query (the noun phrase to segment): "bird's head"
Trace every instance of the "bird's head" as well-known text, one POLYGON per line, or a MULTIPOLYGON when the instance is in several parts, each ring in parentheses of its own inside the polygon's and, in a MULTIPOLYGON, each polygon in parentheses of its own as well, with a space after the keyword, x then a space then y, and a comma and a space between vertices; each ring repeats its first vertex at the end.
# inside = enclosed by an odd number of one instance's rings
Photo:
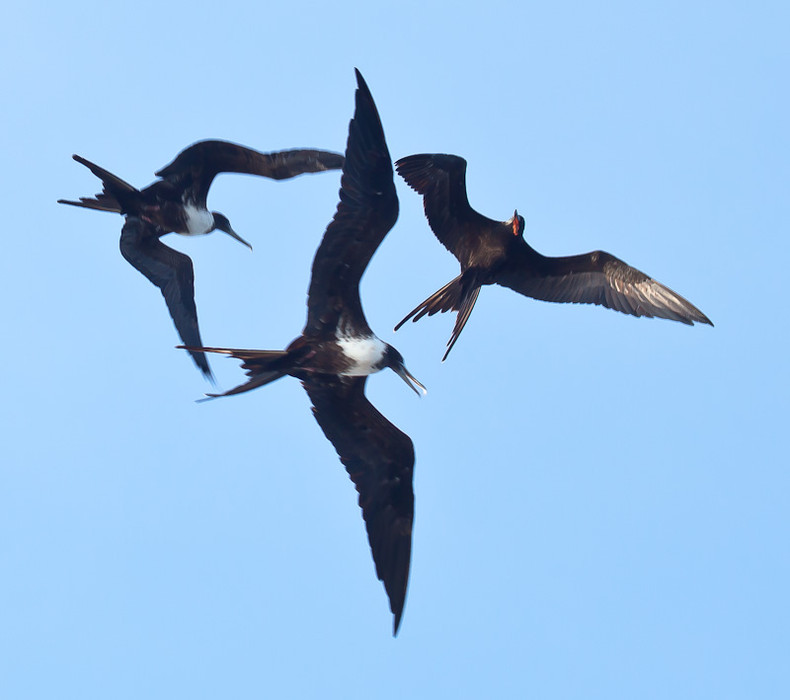
POLYGON ((252 246, 235 232, 231 226, 229 220, 225 215, 218 212, 211 212, 213 217, 214 227, 212 230, 219 230, 226 233, 252 250, 252 246))
POLYGON ((424 385, 415 378, 408 370, 405 366, 403 358, 399 351, 392 346, 387 344, 384 358, 386 365, 392 369, 398 376, 402 378, 407 385, 419 395, 428 393, 424 385))
POLYGON ((525 221, 523 217, 519 215, 516 209, 512 218, 510 222, 512 226, 513 236, 522 236, 524 231, 525 225, 525 221))

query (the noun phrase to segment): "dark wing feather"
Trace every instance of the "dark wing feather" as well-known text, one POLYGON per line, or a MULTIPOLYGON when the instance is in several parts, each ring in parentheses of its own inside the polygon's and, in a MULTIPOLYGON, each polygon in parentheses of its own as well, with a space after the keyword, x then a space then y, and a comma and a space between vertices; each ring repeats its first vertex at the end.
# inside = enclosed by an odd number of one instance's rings
MULTIPOLYGON (((123 227, 120 240, 120 249, 123 257, 161 291, 177 330, 184 344, 191 347, 199 347, 203 345, 200 336, 194 294, 194 275, 192 262, 189 257, 161 243, 157 229, 135 217, 128 217, 123 227)), ((190 351, 193 360, 207 378, 214 378, 207 360, 203 352, 190 351)))
POLYGON ((396 161, 396 169, 409 186, 424 197, 424 210, 430 226, 439 241, 465 265, 471 253, 477 249, 479 239, 486 240, 485 233, 503 225, 480 214, 471 208, 468 200, 465 180, 467 163, 459 156, 444 154, 415 154, 396 161))
POLYGON ((691 325, 695 322, 714 325, 703 313, 680 295, 617 258, 603 251, 568 257, 543 257, 525 243, 496 275, 496 282, 527 296, 546 301, 565 303, 585 303, 601 305, 630 315, 670 319, 691 325))
POLYGON ((367 327, 359 296, 359 282, 372 256, 397 219, 398 201, 393 178, 393 170, 380 119, 372 97, 362 76, 357 72, 358 88, 355 95, 356 107, 350 126, 337 210, 325 233, 314 259, 308 298, 308 316, 303 335, 311 336, 339 327, 341 313, 361 332, 367 327))
POLYGON ((342 168, 344 159, 342 155, 326 151, 311 149, 298 149, 264 153, 234 143, 218 140, 204 140, 187 147, 169 164, 158 171, 156 175, 182 185, 195 187, 197 200, 205 203, 210 185, 217 174, 227 172, 257 175, 280 180, 294 177, 298 175, 342 168))
POLYGON ((331 377, 327 375, 316 375, 302 379, 313 406, 313 412, 326 437, 331 441, 357 489, 378 578, 383 581, 394 617, 394 633, 396 635, 404 607, 409 573, 414 506, 413 481, 414 451, 411 439, 386 419, 364 396, 366 377, 331 377))

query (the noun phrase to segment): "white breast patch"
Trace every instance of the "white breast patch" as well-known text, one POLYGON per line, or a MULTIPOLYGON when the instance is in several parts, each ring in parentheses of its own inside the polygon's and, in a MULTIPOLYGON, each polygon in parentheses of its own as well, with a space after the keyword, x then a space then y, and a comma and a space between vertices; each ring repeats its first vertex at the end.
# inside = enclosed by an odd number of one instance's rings
POLYGON ((187 230, 185 235, 200 235, 209 233, 212 229, 214 223, 212 214, 205 209, 198 208, 188 203, 184 208, 187 230))
POLYGON ((374 335, 361 338, 337 335, 338 343, 343 352, 353 365, 340 374, 347 376, 366 376, 379 371, 378 365, 383 359, 386 348, 386 344, 374 335))

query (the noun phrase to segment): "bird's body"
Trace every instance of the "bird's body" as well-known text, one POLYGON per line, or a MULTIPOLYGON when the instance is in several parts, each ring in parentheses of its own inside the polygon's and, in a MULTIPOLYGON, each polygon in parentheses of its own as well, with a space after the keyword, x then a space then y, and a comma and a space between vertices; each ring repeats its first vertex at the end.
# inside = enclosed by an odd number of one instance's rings
MULTIPOLYGON (((207 210, 208 190, 217 174, 224 172, 254 174, 277 179, 289 178, 303 173, 340 168, 344 162, 341 154, 307 149, 263 153, 229 142, 209 140, 196 143, 183 150, 174 161, 157 172, 161 178, 141 191, 107 170, 77 155, 72 157, 92 171, 103 182, 103 192, 91 198, 82 198, 78 201, 57 200, 62 203, 85 208, 122 214, 127 218, 122 232, 120 245, 124 258, 161 290, 183 343, 190 346, 201 346, 194 300, 194 274, 190 258, 161 243, 160 237, 172 232, 187 236, 205 235, 215 230, 221 230, 251 248, 250 244, 236 234, 225 215, 207 210)), ((192 357, 206 377, 211 378, 211 372, 203 353, 192 352, 192 357)))
POLYGON ((398 217, 398 202, 394 184, 392 166, 378 112, 363 77, 357 72, 356 110, 350 125, 338 207, 314 258, 308 298, 307 321, 301 335, 283 351, 244 350, 221 348, 191 348, 230 355, 241 360, 250 380, 221 396, 246 392, 287 375, 300 379, 313 405, 313 414, 327 437, 331 441, 357 488, 378 577, 384 582, 397 631, 405 601, 409 570, 414 500, 412 485, 414 454, 412 441, 372 406, 363 393, 368 376, 389 366, 414 390, 425 389, 406 369, 398 350, 376 337, 365 319, 359 294, 359 283, 370 259, 398 217))
POLYGON ((347 367, 339 369, 336 373, 342 376, 366 376, 375 372, 386 366, 385 359, 387 350, 386 344, 374 335, 365 336, 351 336, 337 335, 336 342, 348 363, 347 367))
POLYGON ((343 158, 340 154, 312 149, 298 149, 268 153, 264 153, 233 143, 216 140, 204 140, 187 147, 169 164, 155 173, 160 179, 140 190, 101 167, 78 155, 73 156, 74 160, 88 167, 104 184, 103 192, 93 197, 82 197, 79 201, 63 200, 58 202, 74 206, 135 216, 155 225, 166 233, 173 232, 185 235, 200 235, 220 230, 250 246, 234 232, 227 218, 218 212, 209 211, 207 205, 208 191, 215 177, 222 172, 250 174, 276 179, 284 179, 307 173, 342 168, 343 158))
POLYGON ((516 211, 508 221, 494 221, 472 209, 466 194, 466 161, 458 156, 434 153, 408 156, 395 162, 398 172, 412 189, 423 196, 425 214, 436 237, 461 263, 461 274, 425 300, 395 326, 395 331, 411 318, 416 322, 424 316, 447 311, 459 311, 443 360, 447 358, 471 314, 481 287, 490 284, 500 284, 527 296, 546 301, 597 304, 631 315, 664 318, 688 324, 705 323, 713 325, 705 314, 678 294, 612 255, 601 251, 564 257, 548 257, 539 253, 524 240, 524 220, 516 211))
POLYGON ((524 221, 515 211, 513 218, 503 222, 487 218, 472 209, 468 202, 465 179, 466 161, 458 156, 442 154, 418 154, 401 159, 395 163, 399 173, 413 189, 423 196, 425 213, 430 226, 437 238, 458 260, 461 266, 461 274, 416 307, 396 326, 395 330, 412 317, 414 321, 437 312, 458 311, 455 326, 443 359, 449 354, 470 315, 482 286, 496 283, 537 299, 556 302, 599 304, 630 315, 671 319, 690 325, 694 322, 712 324, 702 312, 678 294, 612 255, 602 251, 567 257, 546 257, 535 250, 523 239, 524 221))
POLYGON ((183 225, 182 230, 177 232, 187 236, 204 235, 211 232, 214 225, 214 216, 205 208, 197 207, 193 202, 185 202, 183 205, 183 225))

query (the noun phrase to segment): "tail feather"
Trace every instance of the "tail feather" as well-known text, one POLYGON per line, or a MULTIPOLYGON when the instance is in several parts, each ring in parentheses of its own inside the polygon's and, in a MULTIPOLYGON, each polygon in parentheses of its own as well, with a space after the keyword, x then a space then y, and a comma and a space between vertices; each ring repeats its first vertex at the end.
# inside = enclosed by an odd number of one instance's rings
POLYGON ((127 214, 137 200, 140 192, 130 184, 101 167, 74 153, 73 159, 88 168, 96 176, 102 180, 103 192, 93 197, 81 197, 79 201, 59 199, 58 203, 101 211, 127 214))
POLYGON ((459 275, 425 300, 416 307, 394 327, 395 332, 407 321, 411 319, 415 322, 421 319, 426 314, 430 316, 439 313, 458 310, 461 304, 463 288, 461 275, 459 275))
POLYGON ((286 351, 251 350, 210 347, 198 347, 176 346, 194 352, 208 352, 228 355, 242 361, 242 367, 250 378, 247 382, 225 392, 205 395, 210 398, 240 394, 275 381, 287 374, 287 362, 283 362, 290 354, 286 351))
POLYGON ((81 197, 79 201, 66 200, 62 199, 56 200, 60 203, 80 207, 101 211, 116 213, 121 213, 121 207, 115 198, 109 195, 100 194, 93 198, 81 197))
POLYGON ((287 373, 280 371, 266 371, 257 374, 243 384, 237 386, 223 393, 212 393, 206 394, 206 398, 216 398, 244 393, 277 380, 287 373))
POLYGON ((457 277, 433 294, 415 308, 394 327, 395 332, 410 318, 414 323, 426 315, 430 316, 439 313, 450 311, 458 311, 458 313, 452 334, 447 344, 447 349, 442 359, 443 363, 460 335, 474 307, 480 291, 480 284, 471 270, 457 277))
POLYGON ((447 344, 447 349, 441 361, 444 362, 449 354, 461 333, 473 309, 480 291, 480 286, 476 285, 465 292, 452 334, 447 344))
POLYGON ((96 176, 101 179, 108 193, 114 194, 115 191, 120 192, 137 192, 138 190, 130 184, 105 169, 78 155, 74 154, 73 159, 87 167, 96 176))

